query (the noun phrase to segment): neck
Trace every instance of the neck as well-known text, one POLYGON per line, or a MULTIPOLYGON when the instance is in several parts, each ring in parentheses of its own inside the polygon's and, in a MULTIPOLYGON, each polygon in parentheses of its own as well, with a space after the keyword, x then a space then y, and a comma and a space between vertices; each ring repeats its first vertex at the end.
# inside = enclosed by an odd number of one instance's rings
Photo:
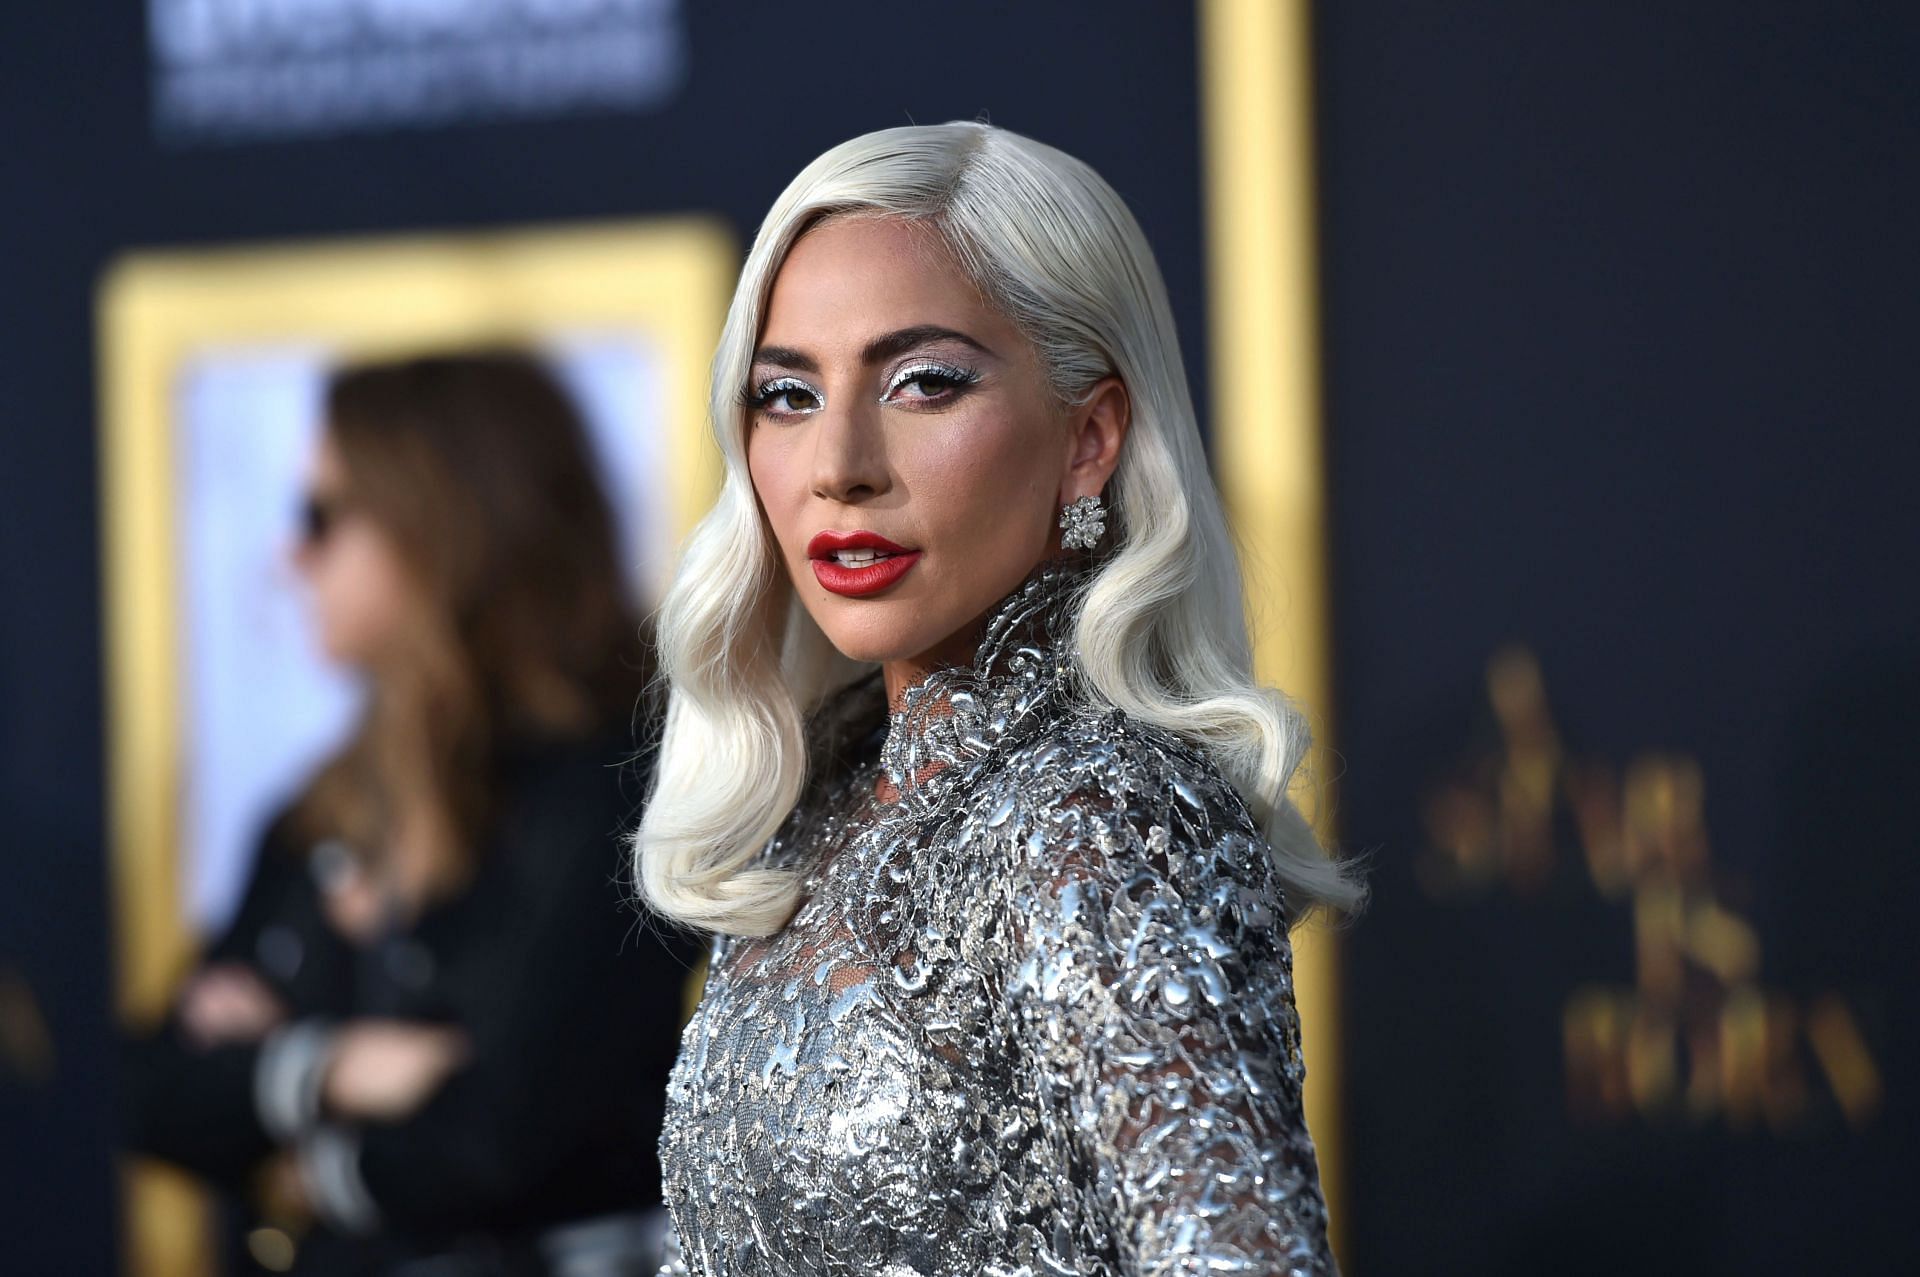
POLYGON ((1041 562, 1010 592, 947 638, 926 651, 913 657, 883 662, 882 673, 889 713, 898 713, 904 709, 907 693, 939 670, 971 670, 982 657, 981 649, 988 636, 989 628, 1037 584, 1047 579, 1064 580, 1081 569, 1081 565, 1071 560, 1056 560, 1041 562))
POLYGON ((1010 642, 1021 640, 1047 642, 1060 636, 1049 633, 1049 623, 1060 619, 1051 613, 1062 591, 1086 566, 1073 559, 1051 559, 1042 561, 1006 595, 941 642, 917 656, 882 662, 882 675, 890 714, 904 710, 910 692, 941 671, 970 671, 985 675, 982 662, 991 662, 999 653, 984 648, 1002 649, 1010 642))
POLYGON ((960 632, 918 656, 883 663, 882 670, 889 713, 895 713, 903 709, 907 690, 917 686, 938 669, 970 666, 975 656, 983 628, 983 618, 978 618, 960 632))
POLYGON ((881 751, 881 782, 875 789, 881 799, 930 803, 1006 743, 1046 717, 1071 678, 1071 660, 1054 642, 1070 637, 1076 565, 1048 563, 1040 568, 988 613, 935 648, 912 659, 884 663, 882 670, 890 717, 881 751))

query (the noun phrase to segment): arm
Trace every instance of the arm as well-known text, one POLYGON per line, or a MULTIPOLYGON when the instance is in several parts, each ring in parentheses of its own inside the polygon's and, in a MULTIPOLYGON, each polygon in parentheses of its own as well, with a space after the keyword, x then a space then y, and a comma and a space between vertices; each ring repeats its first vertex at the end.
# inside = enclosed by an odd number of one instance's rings
POLYGON ((1225 785, 1187 753, 1133 750, 1116 765, 1111 752, 1064 784, 1066 792, 1022 818, 1008 905, 1015 958, 1007 989, 1017 1085, 1031 1093, 1042 1112, 1046 1156, 1066 1172, 1078 1214, 1106 1239, 1127 1277, 1180 1273, 1333 1273, 1325 1210, 1300 1098, 1304 1075, 1291 979, 1291 955, 1266 847, 1225 785))
POLYGON ((289 853, 278 832, 269 832, 258 851, 248 888, 232 924, 212 943, 183 986, 183 993, 164 1023, 123 1043, 121 1061, 123 1140, 130 1149, 169 1160, 229 1189, 240 1189, 261 1160, 291 1133, 277 1129, 261 1106, 262 1059, 288 1054, 276 1041, 312 1036, 274 1024, 285 1016, 324 1013, 337 1001, 342 949, 321 920, 316 893, 303 861, 289 853), (211 988, 222 981, 235 987, 249 986, 273 1008, 234 1019, 234 1006, 226 1007, 227 1029, 211 1034, 205 1022, 211 988))
POLYGON ((383 1226, 404 1232, 511 1223, 515 1210, 531 1207, 556 1177, 583 1160, 654 1159, 653 1140, 640 1130, 650 1119, 656 1132, 677 1037, 690 944, 659 938, 635 920, 614 880, 620 865, 617 804, 608 802, 608 777, 590 760, 576 774, 552 779, 526 794, 497 851, 511 856, 515 871, 482 887, 490 900, 459 938, 459 951, 440 954, 449 981, 466 990, 469 1062, 415 1112, 397 1121, 325 1130, 309 1145, 306 1163, 316 1202, 329 1217, 349 1228, 383 1226))
POLYGON ((174 1034, 164 1031, 125 1042, 120 1059, 123 1141, 129 1150, 167 1160, 229 1191, 239 1192, 253 1169, 275 1146, 261 1125, 252 1102, 252 1081, 258 1047, 230 1046, 203 1053, 193 1051, 174 1034))

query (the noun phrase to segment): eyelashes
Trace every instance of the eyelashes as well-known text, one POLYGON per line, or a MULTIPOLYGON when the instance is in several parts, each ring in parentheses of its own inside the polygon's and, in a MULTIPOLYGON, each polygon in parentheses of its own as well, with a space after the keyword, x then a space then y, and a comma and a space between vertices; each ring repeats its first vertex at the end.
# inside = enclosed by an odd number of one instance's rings
POLYGON ((901 368, 890 380, 885 397, 889 399, 906 386, 917 384, 921 386, 921 393, 910 398, 933 402, 954 398, 979 381, 981 375, 975 370, 935 361, 919 361, 901 368))
POLYGON ((742 406, 750 410, 780 417, 798 416, 817 410, 824 401, 819 392, 797 377, 784 375, 772 378, 749 390, 741 398, 742 406), (784 408, 775 406, 780 399, 790 400, 784 408))
MULTIPOLYGON (((951 404, 980 382, 982 375, 978 370, 938 360, 919 360, 901 367, 889 377, 879 402, 917 411, 937 409, 951 404)), ((781 374, 750 385, 738 399, 745 410, 776 420, 792 420, 807 416, 824 406, 826 396, 818 389, 798 376, 781 374)))

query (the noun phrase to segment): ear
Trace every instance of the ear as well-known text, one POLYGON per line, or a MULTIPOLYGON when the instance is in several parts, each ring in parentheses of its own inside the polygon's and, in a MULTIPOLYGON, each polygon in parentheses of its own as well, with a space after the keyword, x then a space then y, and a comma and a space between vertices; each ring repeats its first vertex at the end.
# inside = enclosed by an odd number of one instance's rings
POLYGON ((1084 496, 1099 496, 1114 472, 1131 423, 1131 400, 1123 381, 1112 375, 1096 383, 1084 401, 1071 410, 1069 421, 1070 436, 1066 467, 1060 490, 1061 506, 1084 496))

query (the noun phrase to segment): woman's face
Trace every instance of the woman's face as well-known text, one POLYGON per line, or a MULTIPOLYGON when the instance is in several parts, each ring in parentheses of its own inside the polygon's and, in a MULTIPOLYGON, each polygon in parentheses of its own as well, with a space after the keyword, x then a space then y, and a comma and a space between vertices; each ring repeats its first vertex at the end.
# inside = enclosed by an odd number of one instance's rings
POLYGON ((308 467, 304 524, 293 560, 307 586, 320 644, 330 660, 364 668, 374 666, 403 631, 414 590, 404 564, 389 535, 354 501, 343 461, 329 433, 323 432, 308 467))
POLYGON ((980 620, 1055 548, 1058 508, 1075 495, 1078 430, 1053 396, 1035 350, 1013 325, 985 303, 930 230, 901 220, 854 215, 828 221, 797 241, 776 277, 747 387, 749 472, 794 587, 810 615, 842 653, 855 659, 925 668, 970 659, 980 620))

